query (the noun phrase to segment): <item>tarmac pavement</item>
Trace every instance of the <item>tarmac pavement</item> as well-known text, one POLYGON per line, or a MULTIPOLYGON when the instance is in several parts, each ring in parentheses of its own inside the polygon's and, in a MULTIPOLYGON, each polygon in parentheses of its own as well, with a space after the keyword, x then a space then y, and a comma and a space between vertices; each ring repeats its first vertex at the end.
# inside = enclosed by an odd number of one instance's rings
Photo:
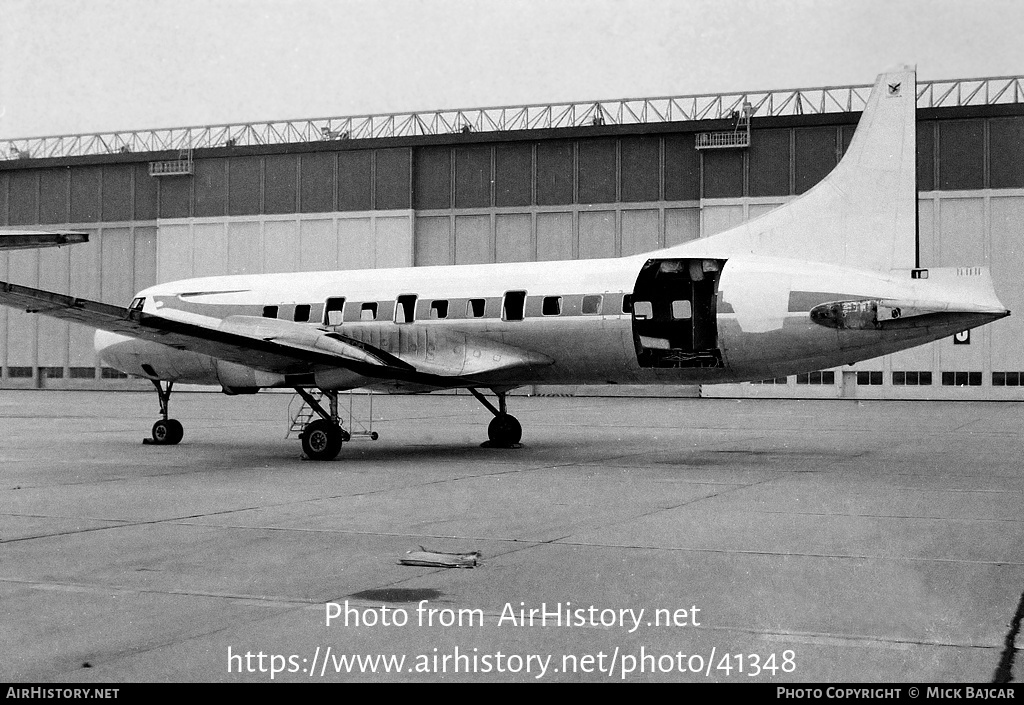
POLYGON ((251 398, 176 391, 170 410, 186 427, 179 446, 142 445, 159 408, 154 393, 4 391, 0 397, 0 679, 8 682, 384 681, 990 682, 1021 674, 1015 641, 1024 607, 1024 534, 1020 511, 1024 478, 1024 403, 510 397, 509 406, 525 427, 522 449, 481 448, 490 414, 471 396, 375 396, 373 426, 380 440, 353 440, 333 462, 302 461, 298 440, 284 440, 289 394, 262 393, 251 398), (481 566, 470 570, 404 566, 398 560, 418 548, 482 552, 481 566))

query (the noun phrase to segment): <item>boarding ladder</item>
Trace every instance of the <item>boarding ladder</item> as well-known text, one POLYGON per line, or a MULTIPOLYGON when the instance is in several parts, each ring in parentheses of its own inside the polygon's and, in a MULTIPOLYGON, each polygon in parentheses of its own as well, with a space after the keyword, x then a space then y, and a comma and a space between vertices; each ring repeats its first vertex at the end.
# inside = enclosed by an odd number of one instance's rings
MULTIPOLYGON (((373 429, 373 396, 372 391, 366 390, 360 393, 348 392, 344 394, 348 399, 348 424, 344 423, 339 413, 339 421, 353 439, 359 438, 373 440, 377 440, 379 436, 373 429), (365 397, 367 401, 365 423, 356 417, 355 402, 356 397, 365 397)), ((297 437, 308 424, 320 416, 305 401, 300 395, 294 394, 288 406, 288 415, 289 423, 285 438, 297 437)), ((315 387, 306 391, 319 403, 324 397, 323 392, 315 387)))

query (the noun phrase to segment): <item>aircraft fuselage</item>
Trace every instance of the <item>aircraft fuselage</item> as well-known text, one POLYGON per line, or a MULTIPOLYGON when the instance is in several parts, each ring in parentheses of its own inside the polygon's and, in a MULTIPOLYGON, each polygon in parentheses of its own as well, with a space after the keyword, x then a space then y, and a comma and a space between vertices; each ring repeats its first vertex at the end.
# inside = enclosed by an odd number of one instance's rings
MULTIPOLYGON (((179 281, 150 287, 137 295, 134 308, 170 319, 267 336, 335 333, 425 370, 462 371, 462 376, 493 387, 533 384, 703 384, 762 379, 849 364, 931 341, 1002 317, 1006 312, 994 297, 964 296, 961 290, 976 270, 931 270, 931 278, 915 278, 906 270, 883 273, 769 257, 687 257, 685 247, 618 259, 214 277, 179 281), (811 317, 811 311, 831 303, 834 308, 866 308, 865 302, 877 302, 866 324, 811 317), (528 356, 503 368, 501 358, 528 356)), ((307 384, 336 389, 366 386, 397 390, 417 388, 388 380, 385 384, 350 370, 320 367, 301 378, 101 331, 95 339, 103 362, 125 372, 157 379, 219 385, 232 392, 307 384)))

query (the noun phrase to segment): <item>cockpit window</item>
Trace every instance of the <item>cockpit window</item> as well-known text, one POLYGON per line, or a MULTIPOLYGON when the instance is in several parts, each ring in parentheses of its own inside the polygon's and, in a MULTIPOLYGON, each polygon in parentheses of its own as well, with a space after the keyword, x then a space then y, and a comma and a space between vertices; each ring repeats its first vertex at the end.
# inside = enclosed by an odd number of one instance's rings
POLYGON ((145 297, 135 297, 132 301, 129 307, 129 311, 140 311, 143 309, 145 301, 145 297))

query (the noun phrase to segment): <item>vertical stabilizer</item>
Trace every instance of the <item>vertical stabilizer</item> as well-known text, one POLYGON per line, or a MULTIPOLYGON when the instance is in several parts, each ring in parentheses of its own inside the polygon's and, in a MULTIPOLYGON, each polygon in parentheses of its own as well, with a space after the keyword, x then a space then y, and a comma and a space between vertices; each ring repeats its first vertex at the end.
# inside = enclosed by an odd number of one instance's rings
POLYGON ((915 267, 916 235, 916 75, 914 67, 901 67, 878 76, 851 143, 842 160, 828 176, 802 196, 762 216, 730 230, 688 244, 688 252, 704 250, 717 257, 747 254, 793 258, 874 270, 909 269, 915 267))

